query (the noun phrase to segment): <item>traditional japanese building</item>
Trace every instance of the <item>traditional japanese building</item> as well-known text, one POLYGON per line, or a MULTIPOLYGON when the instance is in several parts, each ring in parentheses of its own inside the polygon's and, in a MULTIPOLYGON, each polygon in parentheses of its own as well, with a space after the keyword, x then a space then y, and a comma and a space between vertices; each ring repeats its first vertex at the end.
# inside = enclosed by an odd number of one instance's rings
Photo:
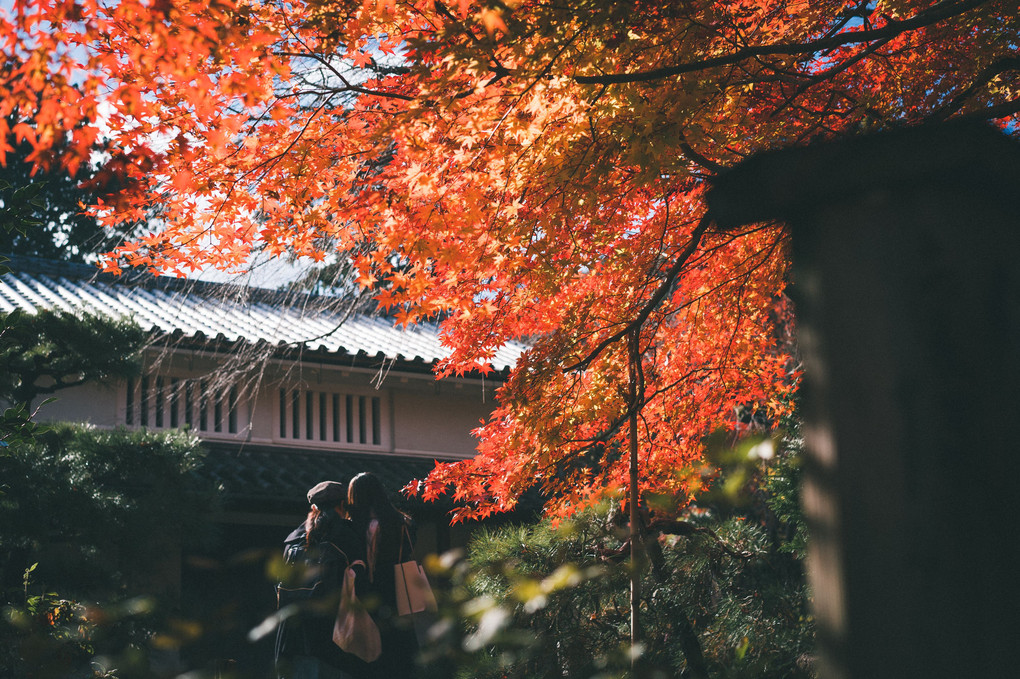
MULTIPOLYGON (((173 554, 184 596, 219 597, 236 605, 238 589, 251 592, 249 624, 265 613, 272 592, 265 582, 263 562, 244 555, 278 549, 284 536, 305 516, 307 489, 323 479, 345 479, 366 470, 379 475, 395 498, 408 481, 425 476, 436 462, 471 457, 476 445, 471 433, 494 407, 494 391, 523 348, 511 345, 496 353, 491 373, 437 380, 431 369, 446 353, 435 326, 396 327, 392 318, 352 312, 340 298, 160 277, 135 272, 116 277, 87 266, 20 257, 9 264, 14 271, 0 277, 0 311, 83 310, 116 318, 129 318, 153 334, 144 354, 144 370, 138 378, 111 384, 88 384, 59 391, 57 400, 41 409, 38 419, 88 422, 102 428, 190 429, 200 437, 207 452, 205 471, 221 489, 223 511, 215 518, 222 535, 214 554, 173 554)), ((465 541, 464 528, 450 527, 443 506, 403 500, 417 520, 420 552, 441 551, 465 541)))

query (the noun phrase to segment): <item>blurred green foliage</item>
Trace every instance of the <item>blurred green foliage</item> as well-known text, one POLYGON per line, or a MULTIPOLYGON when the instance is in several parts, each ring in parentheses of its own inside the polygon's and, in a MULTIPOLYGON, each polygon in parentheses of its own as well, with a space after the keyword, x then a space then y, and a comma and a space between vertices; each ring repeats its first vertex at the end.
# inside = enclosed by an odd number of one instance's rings
POLYGON ((664 498, 646 517, 649 522, 648 557, 642 572, 644 646, 629 648, 629 562, 627 517, 609 506, 555 525, 552 521, 480 531, 465 554, 448 554, 427 563, 440 594, 441 612, 425 647, 426 676, 472 678, 601 678, 630 676, 632 654, 639 654, 645 677, 711 677, 715 679, 792 679, 812 676, 813 626, 802 564, 805 542, 797 495, 799 476, 799 439, 791 422, 784 434, 773 439, 751 439, 734 446, 717 445, 710 453, 712 488, 698 503, 670 516, 664 510, 664 498))
POLYGON ((170 610, 159 605, 175 600, 177 550, 213 539, 210 516, 217 503, 216 491, 196 473, 204 457, 196 437, 187 433, 92 429, 84 425, 60 424, 8 448, 0 460, 0 571, 3 583, 0 628, 0 676, 16 679, 23 677, 117 677, 150 676, 151 641, 164 638, 156 633, 169 619, 170 610))
POLYGON ((4 409, 0 415, 0 456, 7 454, 9 448, 22 446, 28 444, 34 440, 35 436, 45 430, 43 426, 33 420, 26 404, 23 403, 4 409))

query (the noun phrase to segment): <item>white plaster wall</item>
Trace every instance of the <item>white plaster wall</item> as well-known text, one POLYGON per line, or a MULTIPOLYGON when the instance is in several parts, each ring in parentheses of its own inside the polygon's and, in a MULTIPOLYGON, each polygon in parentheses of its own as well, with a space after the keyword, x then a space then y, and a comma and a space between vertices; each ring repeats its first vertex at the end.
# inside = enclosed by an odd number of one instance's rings
MULTIPOLYGON (((102 427, 113 427, 123 422, 123 406, 121 402, 122 384, 115 383, 110 385, 90 384, 61 390, 52 395, 56 400, 40 407, 37 419, 41 421, 62 421, 87 422, 102 427)), ((37 407, 45 400, 46 396, 39 396, 33 406, 37 407)))
MULTIPOLYGON (((245 402, 238 414, 239 433, 199 431, 199 435, 210 439, 247 441, 285 446, 432 457, 469 457, 475 452, 476 442, 471 432, 485 420, 495 405, 492 381, 456 379, 437 381, 430 375, 389 373, 380 382, 378 373, 372 370, 312 365, 296 370, 285 364, 277 363, 268 367, 257 400, 245 402), (379 399, 381 411, 382 446, 313 441, 280 436, 280 386, 318 392, 334 392, 379 399)), ((39 414, 39 420, 55 421, 60 420, 89 422, 99 427, 112 427, 124 424, 127 398, 125 382, 109 385, 93 384, 60 391, 56 402, 46 405, 39 414)), ((216 365, 206 357, 184 356, 162 361, 160 370, 179 379, 200 377, 216 365)))
POLYGON ((459 389, 441 383, 439 389, 428 391, 393 390, 394 430, 394 452, 409 454, 443 454, 461 457, 468 457, 474 454, 477 442, 470 432, 481 424, 495 406, 490 397, 484 402, 480 387, 473 389, 466 385, 459 389))

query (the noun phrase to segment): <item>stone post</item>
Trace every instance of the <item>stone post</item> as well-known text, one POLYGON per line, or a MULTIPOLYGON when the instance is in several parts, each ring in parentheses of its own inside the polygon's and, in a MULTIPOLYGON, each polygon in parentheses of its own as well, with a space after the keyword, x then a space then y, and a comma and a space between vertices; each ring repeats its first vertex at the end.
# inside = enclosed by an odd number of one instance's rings
POLYGON ((708 196, 710 214, 721 229, 777 218, 789 224, 792 241, 792 286, 805 373, 801 393, 807 460, 804 504, 812 537, 808 567, 817 624, 821 674, 825 679, 1020 677, 1020 530, 1020 181, 1020 146, 995 130, 975 124, 948 124, 761 154, 720 176, 708 196))

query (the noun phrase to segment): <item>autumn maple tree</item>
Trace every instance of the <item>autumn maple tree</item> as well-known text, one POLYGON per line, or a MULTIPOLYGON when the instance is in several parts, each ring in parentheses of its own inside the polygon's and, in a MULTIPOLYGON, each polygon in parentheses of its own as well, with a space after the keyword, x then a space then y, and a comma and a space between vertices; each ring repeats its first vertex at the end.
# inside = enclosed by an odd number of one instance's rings
POLYGON ((1012 132, 1020 106, 1020 20, 1014 0, 686 0, 682 2, 415 1, 297 0, 288 3, 258 0, 14 0, 1 10, 0 151, 26 139, 39 166, 75 172, 82 163, 96 163, 93 214, 109 227, 148 221, 150 232, 123 246, 106 266, 141 265, 180 274, 204 265, 241 269, 252 252, 353 260, 363 283, 405 323, 438 318, 452 354, 437 368, 441 375, 485 368, 496 347, 523 339, 529 346, 501 391, 499 407, 479 432, 478 456, 438 467, 418 489, 427 499, 453 488, 463 518, 511 508, 526 488, 547 490, 550 510, 564 515, 630 485, 684 500, 699 489, 697 466, 706 432, 770 421, 785 410, 794 377, 785 346, 787 233, 773 224, 720 234, 705 217, 702 195, 713 175, 759 150, 879 129, 966 117, 985 119, 1012 132), (105 155, 88 155, 101 139, 105 155))

